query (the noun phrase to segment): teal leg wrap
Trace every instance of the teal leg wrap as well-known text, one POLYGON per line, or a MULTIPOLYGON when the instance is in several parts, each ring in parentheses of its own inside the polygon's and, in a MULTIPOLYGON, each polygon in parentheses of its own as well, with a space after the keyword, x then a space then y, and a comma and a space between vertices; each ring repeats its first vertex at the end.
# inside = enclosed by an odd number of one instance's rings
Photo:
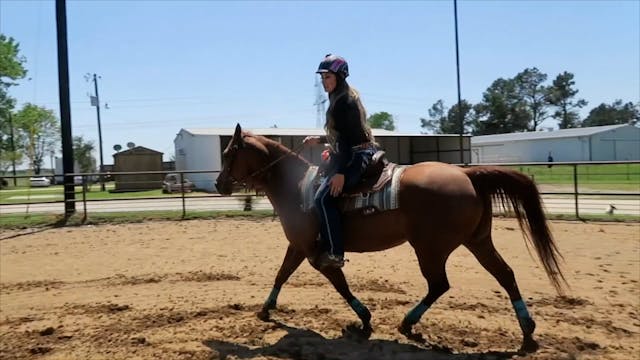
POLYGON ((522 299, 514 301, 512 303, 517 316, 519 319, 526 319, 530 318, 530 314, 528 312, 526 305, 522 299))
POLYGON ((405 317, 405 322, 410 324, 412 325, 417 323, 420 319, 423 314, 427 311, 429 307, 425 304, 423 302, 419 302, 413 309, 409 311, 405 317))
POLYGON ((359 318, 368 323, 371 318, 371 315, 367 307, 362 304, 358 299, 354 298, 349 303, 349 304, 359 317, 359 318))
POLYGON ((527 309, 526 305, 522 299, 512 302, 519 323, 524 335, 527 336, 531 336, 535 329, 535 323, 531 317, 527 309))
POLYGON ((270 309, 272 309, 276 307, 277 300, 280 290, 280 289, 274 287, 265 302, 264 307, 270 309))

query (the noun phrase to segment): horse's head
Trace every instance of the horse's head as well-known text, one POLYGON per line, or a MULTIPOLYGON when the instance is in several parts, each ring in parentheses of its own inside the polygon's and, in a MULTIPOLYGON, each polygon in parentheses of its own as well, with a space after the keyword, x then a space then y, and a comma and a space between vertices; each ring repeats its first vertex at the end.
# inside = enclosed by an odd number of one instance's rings
POLYGON ((221 195, 230 195, 234 184, 244 184, 249 182, 253 185, 259 184, 260 178, 255 176, 258 171, 266 166, 268 159, 268 149, 254 137, 243 133, 241 127, 238 123, 233 136, 222 155, 222 169, 216 181, 216 188, 221 195))

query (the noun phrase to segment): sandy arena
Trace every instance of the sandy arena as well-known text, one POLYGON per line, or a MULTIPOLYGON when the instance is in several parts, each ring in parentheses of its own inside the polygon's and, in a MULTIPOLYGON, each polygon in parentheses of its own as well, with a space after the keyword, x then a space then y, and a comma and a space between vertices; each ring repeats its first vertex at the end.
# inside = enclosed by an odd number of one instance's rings
POLYGON ((29 231, 3 231, 0 242, 0 359, 408 359, 443 360, 474 359, 639 359, 640 349, 640 224, 552 222, 552 229, 565 259, 564 272, 572 288, 566 297, 558 297, 540 265, 529 254, 516 221, 496 219, 493 230, 496 246, 515 273, 520 289, 537 324, 536 337, 541 347, 535 354, 517 355, 521 340, 521 333, 506 293, 465 248, 458 249, 449 260, 447 269, 452 288, 424 316, 414 330, 423 334, 425 344, 407 339, 395 329, 409 309, 426 294, 426 286, 411 247, 407 244, 381 253, 348 254, 349 261, 344 270, 354 293, 372 311, 374 332, 368 341, 342 330, 358 318, 321 275, 305 262, 282 289, 273 322, 261 322, 255 315, 268 295, 287 245, 278 221, 221 219, 62 228, 15 236, 29 231))

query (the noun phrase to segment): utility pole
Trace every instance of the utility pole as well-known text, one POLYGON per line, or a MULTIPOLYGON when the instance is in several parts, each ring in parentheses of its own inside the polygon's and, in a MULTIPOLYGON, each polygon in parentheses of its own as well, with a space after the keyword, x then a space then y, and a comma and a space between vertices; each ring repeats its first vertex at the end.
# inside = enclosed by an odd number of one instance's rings
POLYGON ((66 8, 66 0, 56 0, 56 18, 57 40, 58 73, 59 83, 59 93, 61 124, 62 147, 64 182, 65 217, 69 217, 75 213, 75 193, 73 177, 67 174, 74 172, 74 163, 72 137, 69 86, 68 56, 67 35, 66 8))
POLYGON ((10 131, 10 144, 12 155, 11 154, 12 160, 12 167, 13 179, 14 187, 17 186, 16 172, 15 155, 16 157, 15 150, 14 137, 14 133, 12 121, 12 114, 11 109, 8 109, 8 116, 10 131))
POLYGON ((98 88, 98 77, 94 72, 93 78, 95 93, 95 102, 93 98, 91 99, 91 104, 96 106, 97 116, 98 133, 99 141, 99 146, 100 166, 99 170, 100 174, 99 178, 101 186, 101 191, 105 191, 105 186, 104 179, 102 174, 104 169, 103 159, 101 125, 100 110, 100 106, 98 88))

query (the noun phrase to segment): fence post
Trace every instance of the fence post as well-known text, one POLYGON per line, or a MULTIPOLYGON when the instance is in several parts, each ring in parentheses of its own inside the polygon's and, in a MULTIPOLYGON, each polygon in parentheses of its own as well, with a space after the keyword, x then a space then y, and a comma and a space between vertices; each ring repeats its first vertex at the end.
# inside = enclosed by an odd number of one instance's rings
POLYGON ((252 209, 253 196, 248 194, 244 196, 243 202, 244 204, 243 211, 251 211, 252 209))
POLYGON ((573 171, 574 189, 575 209, 575 214, 577 219, 579 219, 580 218, 579 213, 578 196, 579 198, 578 189, 578 183, 577 168, 577 164, 573 164, 573 171))
POLYGON ((186 215, 185 194, 183 173, 181 171, 180 176, 180 184, 182 203, 182 217, 183 219, 187 216, 186 215))
MULTIPOLYGON (((87 189, 86 178, 83 174, 82 177, 82 190, 83 210, 83 222, 85 222, 87 218, 87 208, 86 191, 87 189)), ((74 193, 75 191, 75 175, 74 177, 74 193)))

